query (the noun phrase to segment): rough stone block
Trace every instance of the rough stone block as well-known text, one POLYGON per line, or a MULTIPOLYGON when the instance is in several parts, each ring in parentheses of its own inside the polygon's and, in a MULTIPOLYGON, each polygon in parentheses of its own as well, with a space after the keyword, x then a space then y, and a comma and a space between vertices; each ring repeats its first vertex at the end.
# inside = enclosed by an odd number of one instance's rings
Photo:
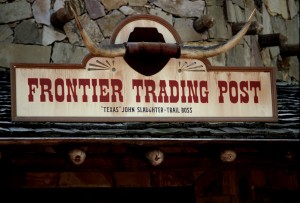
POLYGON ((11 62, 12 63, 49 63, 50 61, 51 47, 49 46, 28 45, 16 44, 12 44, 0 43, 0 67, 10 67, 11 62))

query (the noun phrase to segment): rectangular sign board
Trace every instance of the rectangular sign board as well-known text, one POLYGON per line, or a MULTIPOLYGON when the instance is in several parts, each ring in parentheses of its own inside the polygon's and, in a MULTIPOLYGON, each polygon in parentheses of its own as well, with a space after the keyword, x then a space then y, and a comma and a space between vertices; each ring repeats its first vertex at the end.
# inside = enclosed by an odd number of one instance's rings
POLYGON ((150 76, 146 76, 133 70, 122 57, 108 58, 87 56, 81 64, 12 64, 11 69, 12 101, 12 121, 53 121, 76 122, 100 122, 145 121, 169 122, 176 121, 264 121, 277 122, 277 100, 275 80, 275 74, 273 68, 259 67, 212 67, 207 60, 185 59, 170 59, 166 66, 156 74, 150 76))

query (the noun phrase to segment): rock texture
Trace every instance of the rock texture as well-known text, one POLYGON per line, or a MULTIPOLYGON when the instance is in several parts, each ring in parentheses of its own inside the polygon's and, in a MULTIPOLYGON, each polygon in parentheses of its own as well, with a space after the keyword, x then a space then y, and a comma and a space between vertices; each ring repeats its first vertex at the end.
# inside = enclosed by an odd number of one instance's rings
MULTIPOLYGON (((76 2, 76 10, 84 27, 93 41, 100 45, 108 42, 116 26, 129 15, 147 14, 159 16, 173 26, 180 36, 184 43, 211 44, 225 41, 232 37, 231 27, 233 23, 245 22, 252 11, 256 8, 255 21, 264 27, 259 34, 281 34, 287 37, 286 45, 299 45, 299 0, 271 0, 259 1, 237 0, 125 0, 85 0, 76 2), (205 32, 199 33, 193 28, 193 21, 204 15, 208 15, 215 19, 215 25, 205 32)), ((25 53, 19 57, 11 51, 19 47, 30 49, 29 53, 39 52, 41 58, 46 59, 45 63, 60 62, 75 62, 69 58, 84 58, 84 56, 78 56, 79 53, 87 53, 73 19, 62 28, 53 27, 50 20, 52 14, 64 6, 65 0, 20 0, 16 1, 6 0, 0 0, 0 43, 6 45, 0 46, 0 63, 1 71, 9 67, 11 63, 24 61, 33 62, 40 61, 25 53), (59 44, 67 47, 68 53, 66 58, 60 57, 62 50, 57 48, 59 44), (40 52, 41 49, 50 51, 40 52)), ((271 66, 277 68, 277 79, 290 83, 299 83, 299 57, 295 56, 287 57, 281 57, 280 46, 261 48, 257 40, 257 35, 245 38, 239 45, 227 53, 209 59, 212 65, 231 66, 271 66), (284 69, 279 65, 285 63, 284 69)))

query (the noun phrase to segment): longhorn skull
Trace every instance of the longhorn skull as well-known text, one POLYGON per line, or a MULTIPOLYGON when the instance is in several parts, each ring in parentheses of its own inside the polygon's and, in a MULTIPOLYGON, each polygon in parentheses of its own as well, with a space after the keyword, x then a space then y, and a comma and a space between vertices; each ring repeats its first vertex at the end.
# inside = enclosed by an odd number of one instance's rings
POLYGON ((229 50, 237 45, 246 33, 249 28, 251 24, 252 19, 255 13, 255 8, 249 18, 241 30, 234 36, 229 40, 225 42, 215 45, 208 47, 194 46, 181 44, 177 43, 175 44, 155 42, 129 42, 121 44, 117 44, 103 45, 97 46, 90 38, 86 32, 83 28, 76 13, 76 12, 73 4, 71 0, 68 5, 70 10, 74 16, 76 24, 85 45, 89 52, 95 56, 106 57, 120 57, 125 56, 126 53, 132 54, 140 52, 141 50, 146 53, 154 54, 155 50, 160 50, 155 53, 159 54, 163 53, 171 57, 180 58, 186 58, 199 59, 211 57, 221 54, 229 50))

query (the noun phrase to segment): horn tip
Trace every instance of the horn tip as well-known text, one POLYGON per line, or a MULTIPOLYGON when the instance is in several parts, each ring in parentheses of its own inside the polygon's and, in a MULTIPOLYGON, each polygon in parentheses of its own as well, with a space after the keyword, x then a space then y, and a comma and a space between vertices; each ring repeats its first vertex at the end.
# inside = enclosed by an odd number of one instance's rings
POLYGON ((251 21, 256 11, 256 8, 254 8, 253 11, 252 11, 250 16, 249 17, 248 21, 251 21))

